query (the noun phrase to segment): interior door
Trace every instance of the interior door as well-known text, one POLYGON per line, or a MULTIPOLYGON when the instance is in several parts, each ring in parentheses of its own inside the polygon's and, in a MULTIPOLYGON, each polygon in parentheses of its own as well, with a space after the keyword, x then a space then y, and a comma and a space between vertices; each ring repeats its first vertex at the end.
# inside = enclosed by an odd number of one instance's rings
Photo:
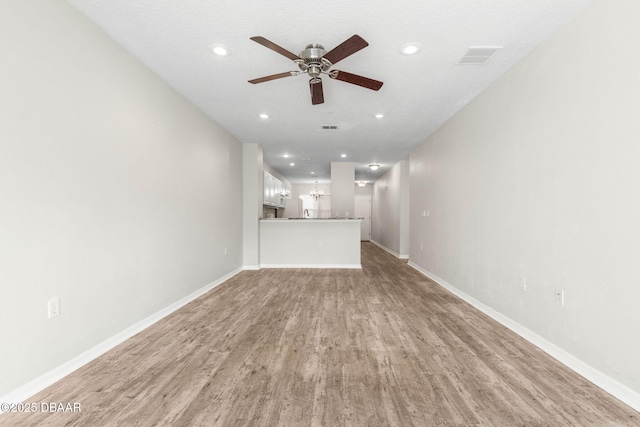
POLYGON ((361 241, 369 241, 371 237, 371 196, 367 195, 355 195, 355 218, 362 218, 361 225, 361 241))

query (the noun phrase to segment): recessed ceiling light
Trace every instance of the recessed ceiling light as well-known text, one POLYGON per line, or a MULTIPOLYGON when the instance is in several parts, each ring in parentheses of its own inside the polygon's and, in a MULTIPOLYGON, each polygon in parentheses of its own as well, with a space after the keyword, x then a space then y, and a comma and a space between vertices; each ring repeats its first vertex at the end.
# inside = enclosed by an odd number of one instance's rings
POLYGON ((312 170, 311 175, 315 175, 315 171, 314 173, 312 170))
POLYGON ((375 115, 375 118, 380 119, 384 117, 384 114, 379 113, 375 115))
POLYGON ((341 154, 340 158, 341 157, 342 158, 346 158, 347 156, 347 154, 343 154, 345 153, 341 154))
POLYGON ((269 117, 269 115, 264 113, 263 113, 258 116, 263 119, 268 119, 269 117))
POLYGON ((377 164, 373 163, 375 164, 370 164, 369 167, 372 171, 376 171, 380 166, 381 165, 377 164))
POLYGON ((218 45, 213 45, 211 48, 214 53, 219 56, 227 56, 231 53, 225 47, 218 45))
POLYGON ((295 163, 292 162, 288 165, 292 166, 295 166, 295 163))
POLYGON ((412 55, 416 53, 420 50, 420 44, 416 43, 410 43, 403 45, 401 49, 401 53, 405 55, 412 55))
POLYGON ((291 156, 288 154, 284 154, 283 156, 284 158, 288 158, 291 156))
POLYGON ((365 187, 367 183, 366 181, 356 181, 357 185, 361 188, 365 187))

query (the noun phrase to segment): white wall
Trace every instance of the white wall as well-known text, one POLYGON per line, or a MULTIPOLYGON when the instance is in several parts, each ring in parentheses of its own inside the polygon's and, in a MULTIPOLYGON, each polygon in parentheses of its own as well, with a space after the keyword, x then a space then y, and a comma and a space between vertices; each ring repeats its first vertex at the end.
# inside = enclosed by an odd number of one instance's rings
POLYGON ((640 393, 640 344, 636 325, 640 324, 640 261, 640 56, 633 54, 640 51, 640 2, 633 0, 595 0, 585 11, 507 73, 413 152, 410 158, 411 188, 411 261, 634 391, 640 393), (565 306, 554 301, 555 288, 565 290, 565 306), (528 291, 519 289, 522 276, 528 278, 528 291), (429 209, 430 217, 421 217, 420 212, 429 209))
POLYGON ((371 237, 374 242, 381 245, 399 257, 408 258, 409 250, 409 162, 405 160, 399 162, 395 165, 374 183, 373 187, 372 208, 372 224, 371 237))
POLYGON ((0 358, 0 395, 10 392, 146 317, 242 266, 242 216, 228 213, 242 211, 241 144, 146 69, 63 0, 4 0, 0 5, 0 57, 2 73, 0 91, 0 324, 3 330, 0 358), (47 319, 47 300, 54 295, 60 298, 61 316, 47 319))
POLYGON ((354 215, 355 199, 354 200, 355 192, 354 186, 355 178, 355 162, 331 162, 331 217, 350 217, 354 215))
POLYGON ((259 219, 263 215, 264 185, 263 162, 263 150, 261 146, 257 144, 243 143, 243 190, 242 194, 243 200, 243 266, 250 269, 255 269, 259 268, 259 219))

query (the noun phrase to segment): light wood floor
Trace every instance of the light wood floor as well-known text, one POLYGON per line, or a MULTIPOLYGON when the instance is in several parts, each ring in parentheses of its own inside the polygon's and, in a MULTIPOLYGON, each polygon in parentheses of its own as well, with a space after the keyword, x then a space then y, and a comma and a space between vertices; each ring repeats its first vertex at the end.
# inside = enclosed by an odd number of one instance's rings
POLYGON ((80 402, 81 414, 7 414, 0 416, 0 425, 103 426, 109 425, 324 426, 595 426, 640 425, 639 414, 550 358, 546 354, 372 244, 363 243, 363 270, 314 270, 304 269, 245 271, 29 400, 33 402, 80 402))

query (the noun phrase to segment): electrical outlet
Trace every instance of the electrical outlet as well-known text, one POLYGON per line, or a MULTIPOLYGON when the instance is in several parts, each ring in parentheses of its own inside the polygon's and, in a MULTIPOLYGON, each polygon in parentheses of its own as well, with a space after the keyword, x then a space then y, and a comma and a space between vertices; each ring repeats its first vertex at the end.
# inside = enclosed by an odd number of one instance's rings
POLYGON ((419 250, 422 251, 423 249, 423 244, 420 244, 419 246, 419 250))
POLYGON ((228 252, 227 248, 224 248, 224 254, 225 256, 229 253, 228 252))
POLYGON ((521 290, 526 292, 527 290, 527 284, 528 286, 527 278, 525 277, 521 277, 520 284, 520 286, 521 290))
POLYGON ((320 249, 322 248, 322 242, 318 242, 317 244, 317 248, 320 249))
POLYGON ((50 318, 58 316, 60 313, 60 302, 58 297, 53 297, 55 298, 51 298, 48 302, 48 317, 50 318))
POLYGON ((555 302, 558 303, 562 306, 564 306, 565 302, 564 291, 560 289, 556 289, 555 292, 555 302))

